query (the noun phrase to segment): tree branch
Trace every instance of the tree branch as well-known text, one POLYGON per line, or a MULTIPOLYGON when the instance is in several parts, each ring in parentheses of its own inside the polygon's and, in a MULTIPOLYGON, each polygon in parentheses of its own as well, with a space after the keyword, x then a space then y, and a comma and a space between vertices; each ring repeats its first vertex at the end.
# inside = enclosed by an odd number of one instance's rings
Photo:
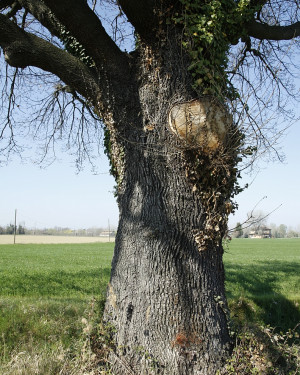
POLYGON ((275 40, 279 41, 282 40, 289 40, 294 38, 300 36, 300 22, 297 22, 291 25, 287 26, 272 26, 265 24, 257 22, 253 20, 246 25, 246 30, 248 31, 248 35, 255 38, 260 40, 264 39, 275 40))
POLYGON ((11 5, 13 4, 15 0, 0 0, 0 9, 4 9, 9 6, 13 6, 11 5))
POLYGON ((51 13, 49 9, 42 1, 38 0, 19 0, 18 2, 34 17, 46 28, 48 29, 51 34, 59 38, 60 38, 61 34, 60 36, 61 31, 59 27, 59 23, 55 16, 51 13))
POLYGON ((11 21, 4 15, 0 14, 0 46, 3 48, 6 61, 12 66, 22 68, 29 66, 34 66, 54 74, 67 84, 77 91, 86 98, 95 98, 95 92, 99 92, 99 88, 97 84, 96 78, 85 64, 75 57, 46 41, 30 33, 24 31, 11 21))
POLYGON ((266 4, 268 0, 250 0, 250 6, 252 7, 259 6, 261 7, 266 4))
POLYGON ((18 11, 22 9, 21 5, 16 1, 11 5, 11 10, 5 15, 9 18, 14 18, 18 11))
POLYGON ((93 11, 89 7, 86 1, 78 0, 66 0, 64 1, 48 0, 43 1, 46 5, 59 21, 72 35, 84 48, 88 54, 95 62, 98 68, 103 68, 103 65, 108 66, 110 74, 114 76, 121 77, 124 73, 124 69, 128 64, 128 59, 126 54, 122 52, 106 32, 99 19, 93 11))
POLYGON ((153 37, 153 30, 157 25, 158 20, 154 13, 154 0, 145 0, 141 1, 131 0, 119 0, 118 2, 129 21, 134 27, 137 32, 142 38, 147 39, 150 37, 153 37))

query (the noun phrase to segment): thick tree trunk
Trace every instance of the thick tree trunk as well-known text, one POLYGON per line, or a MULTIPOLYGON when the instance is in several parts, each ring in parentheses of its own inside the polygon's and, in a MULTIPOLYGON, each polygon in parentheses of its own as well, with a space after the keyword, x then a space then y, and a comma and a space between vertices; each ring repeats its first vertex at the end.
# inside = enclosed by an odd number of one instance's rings
POLYGON ((147 157, 141 158, 136 155, 132 160, 129 183, 120 203, 121 213, 106 309, 106 317, 116 328, 116 353, 112 356, 114 373, 155 374, 214 374, 229 351, 230 339, 227 326, 222 255, 223 251, 221 245, 208 248, 204 251, 199 251, 193 232, 203 226, 203 216, 200 203, 183 180, 182 175, 178 170, 159 162, 159 156, 156 162, 147 157))
POLYGON ((199 151, 185 149, 187 145, 176 138, 167 126, 168 114, 172 104, 193 98, 189 78, 181 73, 188 69, 182 69, 183 59, 180 50, 174 54, 175 49, 164 50, 164 57, 157 56, 145 46, 142 57, 136 59, 139 64, 137 90, 133 95, 132 105, 118 111, 132 126, 129 132, 111 133, 111 154, 118 181, 118 200, 120 211, 120 219, 104 318, 113 327, 115 348, 111 358, 113 374, 137 374, 192 375, 197 374, 214 375, 230 352, 231 342, 227 322, 227 306, 225 297, 222 238, 224 231, 224 217, 220 213, 220 206, 225 207, 229 195, 219 197, 220 184, 226 185, 223 178, 214 175, 215 171, 209 164, 210 158, 199 151), (207 191, 200 193, 201 186, 207 186, 207 191))

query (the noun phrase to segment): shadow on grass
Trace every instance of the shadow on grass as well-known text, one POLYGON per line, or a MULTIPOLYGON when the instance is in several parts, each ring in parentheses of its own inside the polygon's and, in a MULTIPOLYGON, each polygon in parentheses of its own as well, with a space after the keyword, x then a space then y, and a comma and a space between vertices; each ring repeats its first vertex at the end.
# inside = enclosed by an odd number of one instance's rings
POLYGON ((238 320, 242 322, 253 321, 259 321, 266 325, 270 325, 286 332, 289 328, 294 328, 300 321, 299 296, 297 301, 290 300, 284 295, 286 290, 287 295, 297 295, 299 291, 299 263, 297 263, 271 260, 254 263, 250 265, 238 265, 230 263, 226 263, 226 277, 227 295, 232 315, 238 320))

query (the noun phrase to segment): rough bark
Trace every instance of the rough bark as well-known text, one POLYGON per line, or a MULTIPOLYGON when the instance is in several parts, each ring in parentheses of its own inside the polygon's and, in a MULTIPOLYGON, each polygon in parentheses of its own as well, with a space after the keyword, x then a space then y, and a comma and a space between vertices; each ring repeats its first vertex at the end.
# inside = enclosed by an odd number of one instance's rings
POLYGON ((127 373, 142 374, 172 374, 176 375, 215 374, 230 351, 230 340, 227 324, 222 256, 223 252, 221 244, 199 252, 192 230, 202 228, 204 224, 201 204, 185 181, 184 171, 176 166, 177 160, 171 157, 168 161, 135 153, 132 164, 136 167, 127 171, 127 186, 120 202, 120 221, 116 243, 106 309, 106 318, 116 329, 115 341, 116 351, 111 357, 115 374, 127 373))
POLYGON ((192 99, 191 79, 187 69, 181 68, 189 62, 182 54, 179 42, 173 36, 172 47, 159 51, 141 43, 140 54, 135 60, 137 73, 136 90, 131 93, 135 100, 133 106, 119 113, 119 123, 124 115, 131 128, 121 134, 111 132, 112 140, 119 145, 112 150, 112 158, 118 177, 118 202, 120 210, 120 219, 104 318, 115 330, 114 338, 115 350, 111 355, 112 369, 115 374, 170 374, 174 375, 215 374, 229 353, 231 343, 227 323, 224 283, 223 252, 221 239, 207 242, 206 246, 200 247, 197 235, 206 227, 208 217, 201 198, 188 177, 188 157, 185 148, 167 127, 168 111, 175 102, 192 99))

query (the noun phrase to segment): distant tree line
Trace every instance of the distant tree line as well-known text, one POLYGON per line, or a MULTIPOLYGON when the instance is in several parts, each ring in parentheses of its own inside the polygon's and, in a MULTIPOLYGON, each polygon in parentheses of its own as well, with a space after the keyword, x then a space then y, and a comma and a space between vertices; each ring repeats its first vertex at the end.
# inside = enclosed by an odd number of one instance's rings
POLYGON ((247 238, 254 232, 258 234, 262 233, 266 228, 271 229, 271 238, 296 238, 300 237, 300 226, 297 230, 284 224, 277 225, 273 223, 269 224, 269 225, 264 222, 257 223, 250 225, 243 225, 242 223, 238 222, 235 227, 231 234, 231 238, 247 238))
MULTIPOLYGON (((22 225, 17 225, 16 228, 16 234, 21 235, 25 234, 30 235, 50 235, 73 236, 87 236, 91 237, 92 236, 115 236, 116 230, 111 228, 109 232, 108 229, 95 227, 84 229, 78 229, 74 230, 67 227, 63 227, 45 228, 41 229, 33 228, 29 229, 22 225)), ((15 226, 12 224, 5 226, 0 226, 0 235, 10 235, 15 233, 15 226)))
POLYGON ((25 227, 21 225, 16 226, 12 224, 11 224, 4 227, 0 226, 0 235, 3 234, 14 234, 16 229, 16 234, 23 235, 21 234, 25 234, 25 227))
MULTIPOLYGON (((72 236, 111 236, 115 236, 116 230, 111 228, 110 233, 107 228, 95 227, 84 229, 76 229, 76 230, 65 227, 43 228, 44 229, 36 228, 27 229, 24 225, 20 224, 16 227, 16 235, 49 235, 72 236)), ((250 233, 254 231, 259 234, 265 227, 271 229, 271 238, 300 238, 300 226, 296 229, 295 229, 284 224, 277 225, 273 223, 268 225, 264 221, 261 223, 257 223, 250 225, 246 225, 238 222, 235 227, 230 233, 230 237, 235 238, 248 238, 250 233)), ((4 226, 0 226, 0 235, 10 235, 14 234, 15 226, 12 224, 4 226)))

